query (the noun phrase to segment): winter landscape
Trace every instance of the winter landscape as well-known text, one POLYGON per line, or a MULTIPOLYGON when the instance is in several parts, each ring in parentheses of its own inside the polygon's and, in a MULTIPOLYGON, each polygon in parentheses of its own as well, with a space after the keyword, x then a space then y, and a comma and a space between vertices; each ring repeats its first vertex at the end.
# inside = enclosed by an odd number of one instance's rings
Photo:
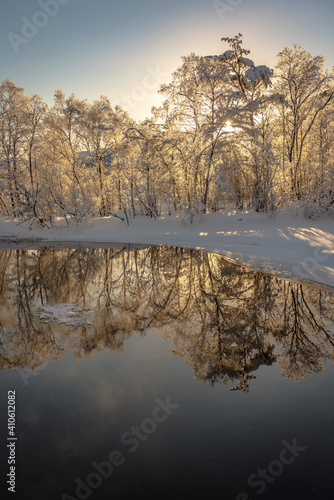
MULTIPOLYGON (((257 50, 256 63, 245 36, 235 30, 235 36, 218 37, 220 52, 183 55, 170 73, 148 67, 141 85, 113 100, 108 90, 93 98, 82 95, 90 70, 86 66, 77 94, 53 89, 52 99, 43 97, 8 76, 0 84, 0 296, 1 498, 78 500, 95 499, 165 498, 292 499, 332 498, 332 448, 334 327, 334 72, 323 55, 310 52, 297 42, 286 45, 284 39, 271 65, 257 50), (138 119, 135 109, 151 95, 151 111, 138 119)), ((21 31, 4 33, 13 52, 24 67, 23 51, 35 46, 27 60, 43 48, 36 41, 50 21, 67 27, 65 8, 74 15, 77 1, 43 0, 22 21, 21 31)), ((210 2, 210 14, 220 23, 242 11, 243 2, 210 2)), ((80 16, 92 18, 92 31, 99 30, 89 0, 85 0, 80 16)), ((196 0, 198 12, 208 12, 201 0, 196 0)), ((8 75, 15 76, 14 65, 8 64, 8 75)), ((258 14, 267 2, 258 0, 258 14)), ((102 0, 95 4, 111 12, 102 0)))
POLYGON ((255 66, 243 47, 241 35, 223 40, 229 49, 219 56, 187 56, 169 84, 162 85, 160 91, 165 99, 161 107, 152 109, 152 117, 138 124, 119 106, 113 107, 108 98, 102 97, 91 104, 72 95, 67 98, 61 90, 55 92, 54 105, 50 109, 38 95, 28 96, 11 81, 5 80, 0 86, 1 106, 2 181, 1 186, 2 238, 15 236, 59 240, 102 241, 167 244, 217 251, 237 260, 272 264, 272 269, 290 266, 290 274, 333 285, 334 249, 334 177, 333 152, 334 74, 324 69, 325 57, 313 56, 297 45, 279 52, 275 75, 266 65, 255 66))

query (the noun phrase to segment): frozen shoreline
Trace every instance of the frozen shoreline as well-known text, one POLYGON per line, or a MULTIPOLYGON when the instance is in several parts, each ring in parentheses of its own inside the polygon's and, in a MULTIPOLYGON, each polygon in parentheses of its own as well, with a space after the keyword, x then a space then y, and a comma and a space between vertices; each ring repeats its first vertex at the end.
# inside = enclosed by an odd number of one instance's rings
POLYGON ((127 226, 125 221, 113 217, 95 218, 87 223, 80 224, 72 223, 68 226, 59 220, 58 226, 52 229, 36 228, 32 230, 5 219, 0 220, 0 242, 11 241, 30 241, 39 240, 45 242, 124 243, 179 246, 217 253, 230 259, 285 278, 295 277, 334 287, 334 219, 328 216, 313 220, 290 214, 278 214, 271 217, 265 214, 248 211, 225 210, 221 212, 195 218, 192 224, 185 224, 179 216, 168 216, 152 219, 145 217, 137 217, 127 226))

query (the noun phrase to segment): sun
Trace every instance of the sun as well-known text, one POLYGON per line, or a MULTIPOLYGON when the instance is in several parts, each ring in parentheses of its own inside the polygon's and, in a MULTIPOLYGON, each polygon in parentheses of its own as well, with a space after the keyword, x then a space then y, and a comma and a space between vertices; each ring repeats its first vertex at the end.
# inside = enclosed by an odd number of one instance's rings
POLYGON ((233 130, 232 123, 230 120, 227 120, 225 123, 225 125, 226 131, 231 132, 233 130))

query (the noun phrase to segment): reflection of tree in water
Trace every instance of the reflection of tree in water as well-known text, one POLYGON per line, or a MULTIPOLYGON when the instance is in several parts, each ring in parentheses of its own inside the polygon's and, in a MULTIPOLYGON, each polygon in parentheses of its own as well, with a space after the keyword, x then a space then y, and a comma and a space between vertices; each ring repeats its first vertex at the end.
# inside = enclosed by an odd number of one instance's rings
POLYGON ((247 391, 254 372, 263 364, 271 365, 277 358, 285 376, 299 379, 314 371, 322 371, 322 362, 333 358, 333 295, 328 292, 296 284, 282 282, 276 278, 234 265, 218 256, 189 250, 159 247, 141 249, 99 249, 95 248, 75 249, 44 248, 36 250, 5 250, 0 253, 0 327, 1 369, 38 368, 46 361, 59 359, 68 348, 73 348, 77 360, 85 354, 92 355, 107 348, 119 352, 123 350, 127 338, 137 333, 143 336, 150 327, 163 329, 164 335, 172 340, 174 354, 183 356, 194 371, 196 379, 212 383, 237 381, 233 388, 247 391), (89 323, 79 327, 70 327, 52 322, 46 324, 38 318, 38 307, 58 303, 76 303, 89 309, 89 323))
POLYGON ((334 306, 334 295, 320 290, 316 292, 313 289, 289 283, 284 285, 282 290, 283 300, 282 320, 274 326, 273 330, 275 337, 280 343, 282 347, 282 352, 279 359, 283 374, 287 377, 299 380, 313 372, 320 373, 323 369, 323 361, 334 360, 333 353, 334 342, 333 327, 334 316, 333 312, 334 306))
POLYGON ((174 334, 170 334, 176 347, 173 353, 185 356, 186 360, 194 369, 196 378, 205 381, 225 383, 236 378, 239 382, 233 389, 248 390, 248 380, 254 377, 249 373, 254 371, 262 364, 271 364, 275 359, 274 352, 274 345, 269 341, 268 336, 270 329, 268 321, 273 304, 273 299, 269 276, 261 275, 226 262, 212 255, 202 255, 202 264, 194 271, 193 288, 196 306, 193 309, 190 322, 186 317, 182 324, 178 324, 174 334))

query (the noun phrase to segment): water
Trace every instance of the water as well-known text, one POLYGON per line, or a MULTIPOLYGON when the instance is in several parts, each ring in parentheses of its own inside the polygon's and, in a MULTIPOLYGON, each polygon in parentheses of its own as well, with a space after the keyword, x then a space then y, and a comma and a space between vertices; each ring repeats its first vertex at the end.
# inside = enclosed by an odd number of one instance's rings
POLYGON ((24 249, 13 246, 0 252, 0 327, 1 331, 0 392, 1 409, 0 420, 1 497, 29 500, 62 499, 215 499, 333 499, 333 410, 334 296, 329 289, 288 282, 235 265, 216 255, 175 248, 118 246, 107 248, 65 246, 24 249), (15 495, 8 491, 9 456, 7 422, 7 393, 15 390, 15 495))

